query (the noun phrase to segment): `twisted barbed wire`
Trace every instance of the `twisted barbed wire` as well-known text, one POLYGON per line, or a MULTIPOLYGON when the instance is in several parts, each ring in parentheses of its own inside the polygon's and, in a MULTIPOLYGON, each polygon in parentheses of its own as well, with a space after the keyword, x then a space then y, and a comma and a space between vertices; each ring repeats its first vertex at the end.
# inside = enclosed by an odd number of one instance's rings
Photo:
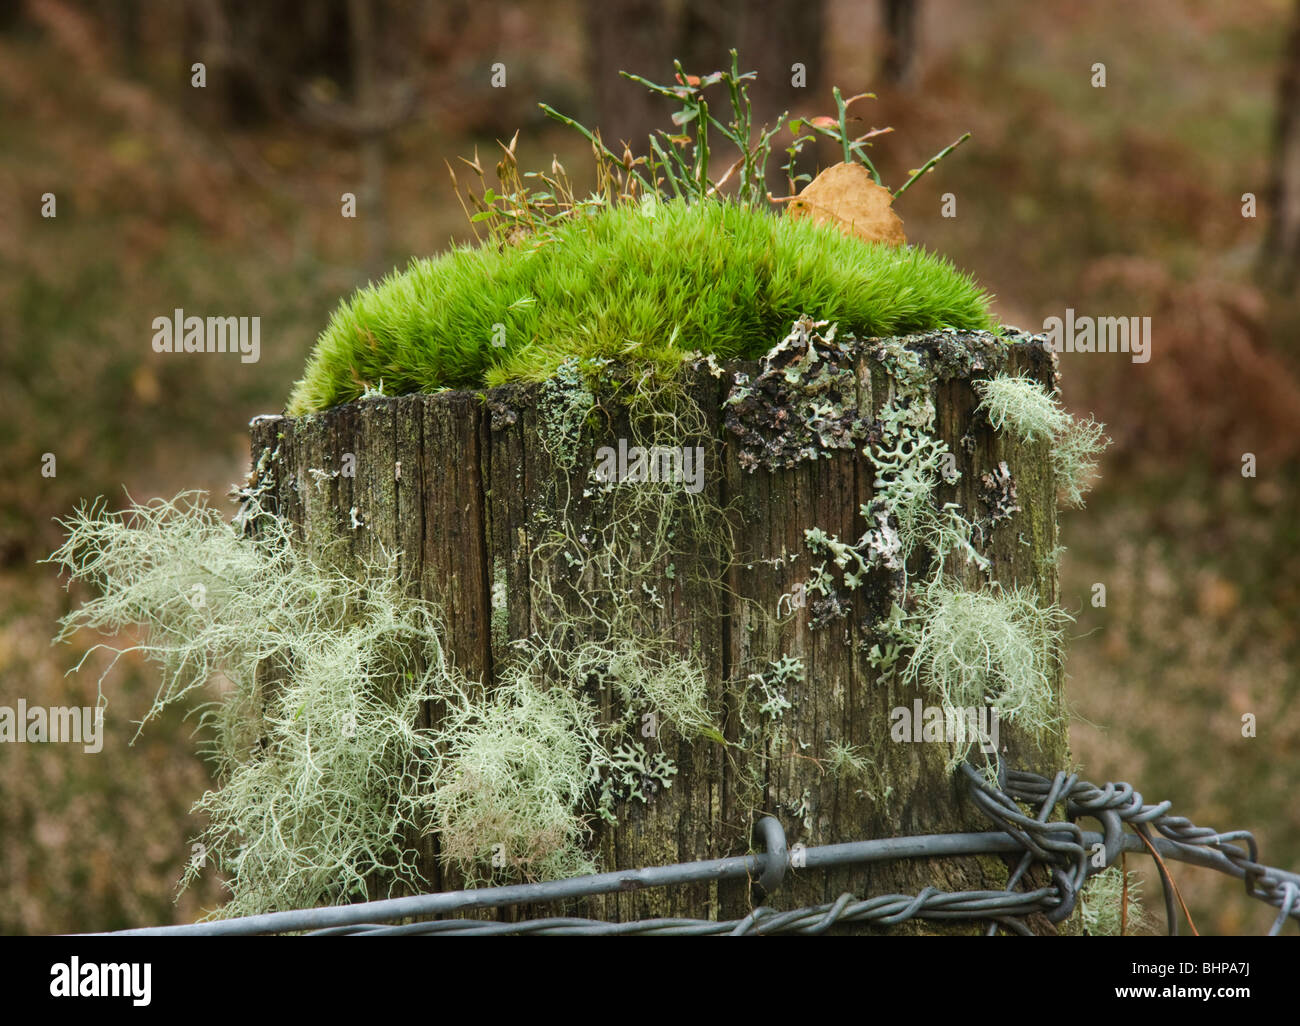
POLYGON ((783 828, 774 817, 763 817, 756 826, 765 850, 755 854, 583 876, 553 881, 412 896, 347 905, 287 911, 193 924, 118 931, 116 935, 244 935, 274 933, 370 936, 391 935, 713 935, 820 934, 837 925, 871 923, 890 926, 912 919, 989 921, 989 935, 1003 928, 1020 935, 1033 935, 1024 919, 1042 913, 1053 924, 1069 918, 1087 878, 1115 864, 1123 852, 1158 853, 1157 865, 1164 892, 1167 929, 1172 937, 1178 933, 1173 884, 1161 859, 1181 861, 1243 879, 1247 895, 1280 910, 1268 934, 1279 935, 1288 918, 1300 921, 1300 875, 1259 863, 1256 839, 1245 829, 1222 834, 1171 814, 1169 800, 1151 805, 1128 783, 1107 783, 1103 788, 1061 771, 1052 778, 999 765, 996 784, 968 764, 961 765, 976 804, 997 826, 993 831, 886 838, 804 848, 799 853, 799 869, 816 869, 908 858, 1021 853, 1005 889, 947 892, 928 886, 915 895, 891 894, 862 899, 847 893, 830 903, 785 911, 763 905, 736 920, 666 918, 621 922, 565 917, 499 922, 457 918, 394 923, 399 920, 523 904, 541 903, 696 882, 749 879, 764 896, 778 889, 792 863, 783 828), (1034 865, 1046 867, 1053 884, 1023 891, 1014 889, 1034 865), (1083 831, 1075 821, 1084 817, 1099 821, 1102 831, 1083 831), (1038 807, 1036 816, 1027 815, 1017 803, 1038 807), (1058 805, 1063 805, 1064 819, 1050 820, 1058 805))

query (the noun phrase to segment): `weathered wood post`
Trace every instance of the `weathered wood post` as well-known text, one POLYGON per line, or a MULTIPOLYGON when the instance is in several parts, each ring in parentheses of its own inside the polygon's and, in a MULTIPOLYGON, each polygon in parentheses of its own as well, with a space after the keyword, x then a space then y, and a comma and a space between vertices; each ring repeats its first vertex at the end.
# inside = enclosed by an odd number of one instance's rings
MULTIPOLYGON (((700 361, 690 370, 667 430, 646 429, 644 412, 598 395, 575 405, 554 384, 366 400, 301 418, 261 417, 252 426, 252 452, 274 505, 310 546, 338 540, 357 556, 397 547, 411 592, 442 604, 449 648, 459 668, 491 689, 512 657, 511 641, 540 636, 570 647, 614 622, 657 635, 704 672, 711 710, 726 741, 651 734, 678 771, 669 781, 646 780, 643 796, 617 802, 617 826, 598 822, 590 847, 601 870, 744 854, 757 816, 778 816, 792 844, 817 845, 868 838, 990 828, 946 766, 957 749, 949 740, 914 742, 921 729, 901 722, 939 699, 897 670, 886 625, 896 604, 908 609, 933 557, 918 549, 905 572, 897 562, 897 522, 862 515, 888 483, 880 465, 902 418, 942 456, 942 479, 927 508, 957 503, 985 563, 948 561, 967 586, 1016 585, 1050 603, 1056 602, 1056 485, 1046 445, 994 429, 980 412, 972 381, 1003 372, 1055 387, 1055 359, 1039 338, 956 331, 840 345, 806 323, 763 362, 720 368, 700 361), (596 472, 620 447, 655 438, 704 456, 697 490, 677 482, 684 506, 657 508, 627 499, 634 484, 596 472), (581 547, 631 515, 616 545, 637 557, 601 563, 581 547), (666 522, 670 544, 636 548, 666 522)), ((855 895, 1004 887, 1008 861, 996 857, 886 862, 831 872, 794 869, 767 903, 790 908, 855 895)), ((604 918, 739 916, 752 907, 748 885, 703 884, 591 899, 571 911, 604 918)), ((1030 732, 1003 721, 997 743, 1011 764, 1049 773, 1068 764, 1065 732, 1030 732)), ((435 837, 425 839, 424 873, 438 890, 460 885, 462 877, 440 859, 435 837)), ((881 932, 977 932, 983 924, 913 922, 881 932)), ((1050 685, 1060 708, 1060 654, 1051 654, 1050 685)), ((605 716, 619 712, 605 695, 605 716)))

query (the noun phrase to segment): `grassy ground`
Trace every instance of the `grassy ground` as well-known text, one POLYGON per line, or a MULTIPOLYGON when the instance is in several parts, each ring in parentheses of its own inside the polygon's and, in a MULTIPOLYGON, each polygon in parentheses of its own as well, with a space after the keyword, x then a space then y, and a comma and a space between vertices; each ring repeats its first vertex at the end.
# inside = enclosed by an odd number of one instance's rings
MULTIPOLYGON (((1153 361, 1139 367, 1120 357, 1066 357, 1066 399, 1079 412, 1094 412, 1117 442, 1087 509, 1064 517, 1063 600, 1080 614, 1070 658, 1074 753, 1089 780, 1126 780, 1203 826, 1255 829, 1265 861, 1300 867, 1300 706, 1296 702, 1300 403, 1293 347, 1295 303, 1255 293, 1246 274, 1264 224, 1240 217, 1240 194, 1262 191, 1283 2, 1040 5, 927 3, 920 91, 886 95, 863 116, 901 129, 879 152, 882 175, 892 182, 965 129, 975 138, 899 202, 909 239, 949 257, 996 295, 995 316, 1028 328, 1072 305, 1079 313, 1153 315, 1153 361), (1259 477, 1241 477, 1241 453, 1259 456, 1259 477), (1107 89, 1092 89, 1090 67, 1107 63, 1107 89), (1258 737, 1240 737, 1244 712, 1257 714, 1258 737), (1095 582, 1107 584, 1106 609, 1089 605, 1095 582), (957 218, 940 216, 943 192, 957 197, 957 218)), ((181 117, 175 60, 161 51, 140 81, 125 80, 77 33, 29 30, 0 39, 0 205, 0 290, 0 697, 47 705, 89 703, 95 675, 63 679, 74 653, 47 645, 67 598, 36 560, 57 542, 51 522, 83 497, 129 490, 138 499, 197 486, 219 492, 244 471, 247 418, 279 408, 337 300, 365 282, 360 227, 339 217, 338 196, 355 183, 356 156, 326 139, 280 131, 201 132, 181 117), (150 320, 181 304, 191 313, 262 315, 262 362, 192 362, 149 352, 150 320), (42 222, 35 196, 58 194, 59 218, 42 222), (58 455, 58 477, 41 477, 43 453, 58 455)), ((104 753, 84 756, 65 747, 0 746, 0 835, 19 840, 0 849, 0 931, 69 931, 188 919, 219 896, 211 877, 174 907, 170 899, 199 827, 186 812, 207 780, 184 723, 164 721, 126 747, 157 686, 147 668, 127 663, 114 692, 104 753)), ((390 185, 392 264, 441 252, 464 220, 441 174, 441 160, 493 142, 457 135, 448 120, 408 128, 394 141, 390 185)), ((1272 917, 1234 882, 1184 868, 1177 873, 1202 932, 1261 931, 1272 917)), ((852 92, 877 85, 863 51, 875 5, 834 3, 829 78, 852 92)), ((520 163, 543 167, 553 148, 573 168, 584 159, 567 135, 541 133, 521 141, 520 163)), ((582 93, 575 60, 536 69, 582 93)))

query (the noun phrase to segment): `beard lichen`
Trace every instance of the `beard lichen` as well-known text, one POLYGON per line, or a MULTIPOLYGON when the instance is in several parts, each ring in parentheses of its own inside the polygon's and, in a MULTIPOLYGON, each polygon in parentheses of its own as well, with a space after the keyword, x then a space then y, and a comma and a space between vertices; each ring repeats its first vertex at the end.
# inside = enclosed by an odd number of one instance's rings
MULTIPOLYGON (((902 643, 911 650, 903 679, 927 689, 940 701, 946 715, 951 710, 990 707, 1005 721, 1016 724, 1032 737, 1061 730, 1062 718, 1053 686, 1054 668, 1061 655, 1061 631, 1070 616, 1056 605, 1042 605, 1029 590, 994 586, 976 591, 937 582, 922 591, 916 612, 901 623, 902 643)), ((955 752, 949 768, 954 769, 969 753, 970 743, 955 752)))
MULTIPOLYGON (((450 678, 432 607, 405 601, 397 578, 395 554, 346 574, 292 546, 285 525, 246 502, 242 524, 228 525, 193 492, 170 501, 156 500, 113 514, 98 504, 83 508, 63 524, 69 536, 49 560, 100 592, 64 618, 58 640, 66 640, 83 627, 111 633, 139 624, 143 638, 115 656, 137 651, 161 667, 162 683, 141 725, 212 680, 224 679, 228 686, 219 701, 199 706, 218 785, 194 806, 209 822, 197 839, 227 881, 233 897, 220 914, 235 915, 363 898, 369 888, 422 883, 414 852, 401 842, 405 832, 418 827, 423 784, 437 768, 432 736, 417 726, 420 704, 443 693, 450 678), (260 527, 257 539, 243 536, 250 519, 260 527)), ((191 862, 182 884, 203 870, 191 862)))
MULTIPOLYGON (((229 685, 219 700, 198 706, 217 783, 194 806, 209 822, 197 839, 226 880, 233 898, 216 914, 230 916, 349 901, 426 884, 415 841, 436 829, 443 859, 472 884, 492 879, 496 870, 537 880, 594 870, 584 846, 594 815, 614 823, 619 802, 646 801, 671 784, 677 769, 661 743, 666 738, 722 740, 708 705, 704 671, 658 642, 626 636, 557 647, 535 638, 521 643, 491 690, 462 677, 445 657, 436 607, 406 594, 394 553, 345 573, 291 543, 289 528, 248 493, 237 524, 228 524, 193 492, 111 513, 96 503, 64 522, 69 537, 49 560, 100 591, 63 620, 62 641, 83 627, 112 632, 140 624, 144 639, 130 648, 160 664, 164 678, 144 722, 218 677, 229 685), (447 711, 435 726, 421 726, 422 709, 434 701, 447 711), (621 709, 611 720, 601 717, 602 703, 621 709)), ((204 867, 191 863, 181 883, 190 883, 204 867)))
POLYGON ((547 687, 536 675, 538 655, 517 665, 486 695, 461 694, 453 704, 439 732, 446 738, 443 761, 427 799, 444 861, 455 865, 470 884, 492 879, 485 867, 508 870, 529 878, 553 878, 595 871, 581 844, 590 830, 578 810, 598 782, 604 750, 594 708, 581 697, 561 687, 547 687))
POLYGON ((879 762, 864 747, 847 745, 837 740, 828 745, 828 772, 853 786, 855 794, 883 807, 887 806, 893 793, 893 786, 889 783, 879 762))
POLYGON ((981 400, 979 408, 987 414, 990 424, 997 430, 1008 426, 1025 442, 1045 441, 1050 445, 1051 457, 1063 501, 1067 506, 1082 507, 1084 495, 1095 473, 1100 454, 1108 443, 1103 433, 1104 426, 1091 419, 1076 420, 1062 407, 1058 399, 1032 378, 1000 374, 990 379, 975 382, 974 387, 981 400))
POLYGON ((1131 935, 1146 931, 1148 914, 1142 905, 1140 892, 1142 880, 1140 873, 1126 871, 1119 865, 1112 865, 1089 879, 1080 893, 1079 902, 1084 930, 1090 936, 1112 936, 1131 935))
MULTIPOLYGON (((110 514, 97 504, 67 520, 68 540, 50 559, 100 592, 64 620, 62 640, 84 626, 111 633, 142 624, 140 651, 163 667, 162 683, 146 721, 215 679, 228 684, 220 699, 200 707, 216 784, 194 807, 209 822, 199 839, 233 895, 219 916, 341 902, 423 887, 419 836, 437 832, 441 860, 469 884, 513 878, 552 878, 596 869, 586 845, 596 822, 616 823, 628 803, 650 802, 673 785, 678 740, 723 743, 702 666, 682 656, 667 637, 663 601, 689 586, 695 598, 717 596, 730 545, 725 516, 713 500, 665 479, 630 488, 579 474, 582 501, 554 506, 530 559, 539 599, 555 604, 546 632, 508 644, 509 583, 504 564, 494 564, 490 588, 494 644, 504 653, 490 686, 465 679, 445 658, 437 609, 407 593, 396 553, 340 571, 328 550, 314 554, 294 541, 291 528, 263 507, 261 489, 245 488, 234 526, 191 493, 110 514), (658 603, 639 602, 638 588, 663 596, 658 603), (430 707, 442 710, 434 726, 423 726, 430 707)), ((644 376, 626 386, 619 408, 628 411, 633 441, 662 442, 707 429, 702 411, 676 379, 644 376)), ((542 439, 554 464, 574 469, 597 402, 576 366, 541 399, 558 427, 542 439)), ((191 864, 181 884, 192 881, 203 867, 191 864)))

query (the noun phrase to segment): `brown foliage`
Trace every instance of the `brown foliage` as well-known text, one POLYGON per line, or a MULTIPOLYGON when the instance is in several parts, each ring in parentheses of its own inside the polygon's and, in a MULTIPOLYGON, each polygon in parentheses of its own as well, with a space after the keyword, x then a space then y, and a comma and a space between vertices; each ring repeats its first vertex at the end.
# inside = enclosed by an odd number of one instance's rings
POLYGON ((1270 340, 1269 309, 1262 294, 1239 282, 1223 280, 1209 269, 1188 280, 1178 280, 1160 261, 1134 256, 1112 256, 1093 261, 1082 274, 1082 292, 1116 304, 1137 302, 1143 314, 1151 315, 1151 360, 1145 364, 1114 363, 1115 370, 1088 383, 1089 400, 1110 428, 1118 453, 1163 460, 1200 451, 1219 468, 1239 465, 1243 452, 1254 452, 1262 461, 1279 462, 1300 456, 1300 380, 1292 364, 1270 340))

